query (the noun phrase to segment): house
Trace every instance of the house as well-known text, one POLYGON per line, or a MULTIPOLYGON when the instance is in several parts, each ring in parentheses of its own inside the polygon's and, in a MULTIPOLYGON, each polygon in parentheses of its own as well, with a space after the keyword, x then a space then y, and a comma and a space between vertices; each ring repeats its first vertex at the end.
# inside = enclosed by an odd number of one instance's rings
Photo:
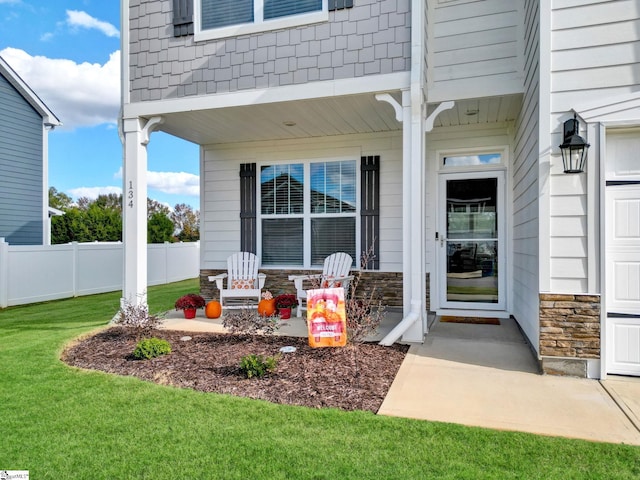
POLYGON ((637 0, 538 0, 173 0, 126 0, 122 2, 124 185, 129 204, 125 211, 126 270, 124 295, 133 298, 145 290, 146 147, 156 129, 200 144, 202 292, 213 295, 206 276, 224 270, 226 256, 241 249, 258 253, 271 288, 283 288, 289 273, 317 268, 325 254, 342 249, 356 258, 369 248, 376 254, 362 277, 381 288, 386 304, 402 307, 403 319, 386 340, 422 341, 427 333, 427 313, 515 318, 546 372, 597 378, 612 374, 640 375, 640 164, 635 153, 640 149, 640 5, 637 0), (586 166, 581 173, 565 173, 560 146, 574 138, 586 145, 586 166))
POLYGON ((1 56, 0 58, 0 237, 4 237, 6 242, 13 245, 45 245, 50 244, 48 197, 48 132, 62 123, 57 118, 1 56))

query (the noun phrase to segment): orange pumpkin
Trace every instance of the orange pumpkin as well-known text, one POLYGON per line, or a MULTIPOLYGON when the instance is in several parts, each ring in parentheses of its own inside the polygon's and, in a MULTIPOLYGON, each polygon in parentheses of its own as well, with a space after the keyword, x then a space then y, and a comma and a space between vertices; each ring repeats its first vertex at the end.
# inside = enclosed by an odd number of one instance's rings
POLYGON ((273 316, 276 310, 276 306, 275 299, 270 299, 268 300, 264 299, 259 302, 257 307, 258 313, 262 316, 273 316))
POLYGON ((213 300, 208 302, 205 308, 205 314, 207 318, 220 318, 222 311, 222 307, 219 301, 213 300))

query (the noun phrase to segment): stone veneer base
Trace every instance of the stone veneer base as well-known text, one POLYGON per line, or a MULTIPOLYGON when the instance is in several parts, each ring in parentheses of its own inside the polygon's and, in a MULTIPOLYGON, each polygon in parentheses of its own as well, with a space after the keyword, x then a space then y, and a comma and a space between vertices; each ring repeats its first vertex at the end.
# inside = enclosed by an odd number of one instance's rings
POLYGON ((601 336, 600 321, 600 296, 596 295, 566 294, 558 294, 544 293, 539 295, 540 327, 540 367, 544 374, 575 376, 587 378, 589 369, 589 362, 600 359, 600 340, 601 336))

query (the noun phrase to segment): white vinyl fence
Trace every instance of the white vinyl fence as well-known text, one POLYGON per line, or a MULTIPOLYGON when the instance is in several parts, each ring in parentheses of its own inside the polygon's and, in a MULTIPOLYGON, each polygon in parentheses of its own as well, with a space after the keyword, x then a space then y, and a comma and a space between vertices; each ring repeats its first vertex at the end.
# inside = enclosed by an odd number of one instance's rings
MULTIPOLYGON (((0 308, 43 301, 122 290, 123 286, 123 244, 119 242, 73 243, 61 245, 43 246, 11 246, 0 237, 0 308)), ((166 284, 199 276, 200 243, 196 242, 180 243, 148 244, 148 285, 166 284)))

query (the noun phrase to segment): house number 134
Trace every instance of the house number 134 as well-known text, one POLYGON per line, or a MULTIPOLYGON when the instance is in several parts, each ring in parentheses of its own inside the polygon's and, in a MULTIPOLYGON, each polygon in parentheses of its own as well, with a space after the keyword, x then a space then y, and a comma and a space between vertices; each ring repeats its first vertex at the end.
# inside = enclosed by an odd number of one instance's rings
POLYGON ((127 195, 128 201, 128 206, 131 208, 135 207, 134 206, 134 200, 133 202, 134 195, 134 191, 132 183, 132 181, 130 181, 127 195))

